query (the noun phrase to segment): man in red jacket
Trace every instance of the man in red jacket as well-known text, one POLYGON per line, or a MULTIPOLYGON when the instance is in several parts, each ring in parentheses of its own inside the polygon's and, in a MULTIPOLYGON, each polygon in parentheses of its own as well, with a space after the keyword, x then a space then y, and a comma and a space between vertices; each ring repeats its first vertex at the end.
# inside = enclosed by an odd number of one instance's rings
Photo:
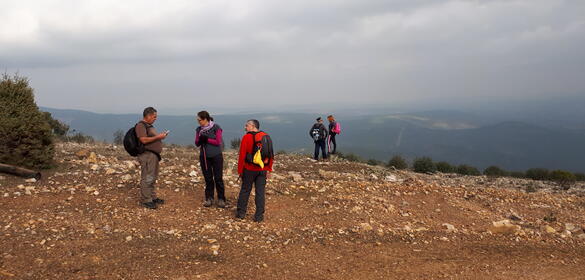
POLYGON ((252 187, 252 184, 255 184, 255 201, 256 211, 254 217, 254 221, 259 222, 263 222, 265 207, 265 188, 268 172, 271 172, 274 159, 270 158, 263 168, 256 164, 252 163, 246 161, 246 155, 254 153, 253 152, 255 141, 259 141, 264 133, 259 130, 260 125, 258 120, 253 119, 246 121, 245 128, 246 133, 241 140, 238 164, 238 171, 239 175, 242 180, 242 184, 237 203, 236 218, 240 219, 244 218, 247 210, 247 206, 252 187))

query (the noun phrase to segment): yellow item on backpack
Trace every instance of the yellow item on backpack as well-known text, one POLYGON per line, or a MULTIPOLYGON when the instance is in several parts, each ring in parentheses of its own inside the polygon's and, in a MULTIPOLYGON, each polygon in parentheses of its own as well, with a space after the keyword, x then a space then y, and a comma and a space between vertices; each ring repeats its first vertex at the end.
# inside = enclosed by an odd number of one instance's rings
POLYGON ((262 159, 261 152, 261 151, 259 148, 254 155, 253 159, 253 163, 258 165, 262 168, 264 168, 264 163, 262 159))

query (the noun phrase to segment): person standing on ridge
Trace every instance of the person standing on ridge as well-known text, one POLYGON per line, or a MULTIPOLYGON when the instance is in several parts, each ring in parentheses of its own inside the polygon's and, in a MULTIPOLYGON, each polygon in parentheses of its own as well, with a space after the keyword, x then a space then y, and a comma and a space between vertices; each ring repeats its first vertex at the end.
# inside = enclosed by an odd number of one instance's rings
POLYGON ((268 172, 272 172, 272 168, 274 160, 274 156, 271 137, 264 132, 259 130, 260 124, 258 120, 252 119, 245 123, 245 129, 246 133, 242 138, 239 152, 238 167, 238 173, 242 181, 241 189, 239 194, 235 218, 239 219, 243 219, 246 215, 248 200, 252 189, 252 185, 255 184, 255 201, 256 211, 254 217, 254 222, 262 222, 264 218, 265 206, 265 189, 268 172))
POLYGON ((316 119, 317 122, 313 125, 309 131, 309 135, 313 140, 315 145, 314 154, 314 159, 317 160, 319 159, 319 148, 322 152, 322 159, 325 160, 328 158, 326 147, 326 141, 328 132, 324 125, 321 116, 316 119))
POLYGON ((336 135, 340 134, 341 132, 340 126, 333 116, 334 115, 329 115, 327 118, 329 122, 329 130, 328 151, 331 155, 336 153, 337 144, 336 146, 336 135))
POLYGON ((223 157, 222 150, 223 146, 222 131, 221 127, 215 123, 207 111, 200 111, 197 115, 197 120, 200 126, 196 129, 195 138, 195 145, 200 148, 200 164, 205 180, 205 200, 203 206, 208 207, 212 206, 214 198, 214 189, 217 190, 217 206, 224 209, 226 205, 225 190, 223 179, 223 157))
POLYGON ((164 139, 168 136, 169 132, 157 133, 152 124, 157 120, 157 111, 152 107, 146 107, 143 112, 143 119, 135 125, 135 130, 138 140, 144 145, 145 151, 137 156, 141 169, 140 192, 141 202, 144 207, 151 209, 156 209, 158 204, 164 204, 164 199, 157 198, 154 185, 157 179, 159 171, 159 162, 161 159, 161 153, 163 148, 162 141, 164 139))

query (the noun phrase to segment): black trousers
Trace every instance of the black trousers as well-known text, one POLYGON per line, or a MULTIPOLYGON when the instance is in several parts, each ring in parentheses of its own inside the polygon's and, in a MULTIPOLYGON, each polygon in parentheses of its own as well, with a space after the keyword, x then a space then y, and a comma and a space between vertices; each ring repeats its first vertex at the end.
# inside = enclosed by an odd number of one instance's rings
POLYGON ((327 158, 326 141, 325 139, 321 139, 323 140, 319 140, 315 141, 314 159, 317 160, 318 160, 319 156, 319 149, 321 149, 322 153, 322 158, 325 159, 327 158))
POLYGON ((208 200, 209 199, 213 200, 214 196, 214 190, 217 190, 217 198, 225 201, 225 189, 223 179, 223 156, 224 155, 220 154, 216 156, 211 158, 206 158, 201 155, 200 158, 200 164, 205 181, 205 199, 208 200))
POLYGON ((266 179, 267 171, 252 171, 244 169, 242 176, 242 184, 238 199, 237 206, 237 214, 242 217, 246 215, 249 197, 252 189, 252 185, 255 184, 255 204, 256 208, 255 217, 257 219, 262 218, 265 210, 265 191, 266 179))
POLYGON ((335 139, 336 134, 335 133, 331 133, 330 136, 330 141, 333 146, 332 150, 331 151, 332 154, 336 153, 336 137, 335 139))

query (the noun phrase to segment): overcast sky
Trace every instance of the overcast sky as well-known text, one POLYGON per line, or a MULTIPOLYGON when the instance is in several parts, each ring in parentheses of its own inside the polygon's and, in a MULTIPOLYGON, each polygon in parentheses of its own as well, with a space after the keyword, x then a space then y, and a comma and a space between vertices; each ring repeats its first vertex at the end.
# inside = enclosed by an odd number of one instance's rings
POLYGON ((441 102, 479 102, 483 100, 528 99, 555 96, 585 94, 585 1, 540 0, 444 1, 435 0, 277 1, 203 1, 156 1, 136 0, 56 1, 0 0, 0 68, 9 73, 17 72, 31 79, 39 106, 88 110, 99 112, 124 112, 149 105, 161 108, 201 108, 232 107, 241 110, 272 106, 282 108, 329 103, 345 105, 364 104, 390 105, 441 102))

